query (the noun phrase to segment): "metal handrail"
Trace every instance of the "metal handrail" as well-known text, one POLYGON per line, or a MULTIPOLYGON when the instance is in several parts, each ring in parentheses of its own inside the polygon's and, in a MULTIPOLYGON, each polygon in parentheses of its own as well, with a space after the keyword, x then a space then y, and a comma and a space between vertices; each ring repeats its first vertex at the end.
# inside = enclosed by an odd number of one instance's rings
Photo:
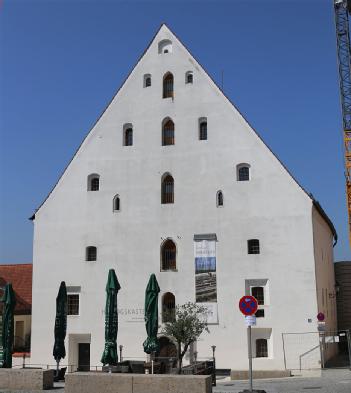
POLYGON ((318 345, 312 348, 299 356, 299 358, 300 372, 302 369, 302 357, 310 353, 320 347, 320 344, 318 344, 318 345))

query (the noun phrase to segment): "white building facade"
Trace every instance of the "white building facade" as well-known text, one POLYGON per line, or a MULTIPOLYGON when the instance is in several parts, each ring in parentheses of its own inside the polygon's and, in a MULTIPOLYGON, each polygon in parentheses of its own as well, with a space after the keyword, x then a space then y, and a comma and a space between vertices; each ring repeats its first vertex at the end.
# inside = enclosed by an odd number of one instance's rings
MULTIPOLYGON (((260 316, 253 330, 254 369, 285 369, 282 333, 317 331, 316 315, 320 310, 326 313, 325 292, 329 303, 326 322, 329 329, 336 330, 335 302, 327 296, 334 291, 334 275, 332 269, 334 228, 318 204, 299 185, 174 34, 163 24, 151 43, 109 105, 85 139, 54 188, 34 216, 33 296, 32 315, 32 364, 53 364, 52 353, 56 295, 61 281, 65 281, 69 291, 69 307, 66 363, 77 366, 88 359, 91 367, 99 365, 104 345, 104 322, 105 288, 108 270, 114 267, 121 286, 118 296, 119 318, 118 345, 123 345, 124 357, 145 358, 142 345, 146 335, 143 317, 144 293, 150 274, 155 273, 161 289, 159 298, 160 320, 162 308, 196 301, 206 304, 211 311, 209 333, 204 333, 194 348, 199 359, 212 356, 211 345, 216 345, 217 368, 247 369, 247 339, 244 318, 238 309, 238 301, 243 295, 253 293, 260 301, 260 316)), ((290 349, 292 358, 298 358, 300 349, 290 349)))

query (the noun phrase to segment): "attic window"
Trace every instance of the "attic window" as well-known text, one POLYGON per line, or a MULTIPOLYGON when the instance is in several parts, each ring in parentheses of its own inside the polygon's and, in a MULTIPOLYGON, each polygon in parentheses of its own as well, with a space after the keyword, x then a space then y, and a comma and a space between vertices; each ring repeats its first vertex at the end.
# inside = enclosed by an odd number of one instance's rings
POLYGON ((126 146, 132 146, 133 144, 133 126, 131 123, 127 123, 123 125, 123 145, 126 146))
POLYGON ((90 174, 87 179, 87 190, 90 191, 99 191, 100 182, 99 181, 100 176, 97 174, 90 174))
POLYGON ((171 41, 167 39, 160 41, 158 45, 158 52, 159 54, 163 54, 172 53, 172 41, 171 41))
POLYGON ((151 85, 151 75, 149 74, 145 74, 143 78, 144 82, 143 81, 143 85, 144 89, 146 87, 150 87, 151 85))
POLYGON ((192 84, 193 82, 193 73, 192 71, 188 71, 187 73, 186 71, 185 78, 185 83, 188 84, 192 84))

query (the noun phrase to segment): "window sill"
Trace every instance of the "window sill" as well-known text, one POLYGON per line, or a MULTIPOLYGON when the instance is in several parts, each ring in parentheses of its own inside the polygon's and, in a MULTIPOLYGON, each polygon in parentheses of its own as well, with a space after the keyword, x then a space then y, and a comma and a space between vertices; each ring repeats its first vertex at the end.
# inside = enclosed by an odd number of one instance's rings
POLYGON ((160 272, 178 272, 178 270, 176 269, 166 269, 168 270, 161 269, 160 272))

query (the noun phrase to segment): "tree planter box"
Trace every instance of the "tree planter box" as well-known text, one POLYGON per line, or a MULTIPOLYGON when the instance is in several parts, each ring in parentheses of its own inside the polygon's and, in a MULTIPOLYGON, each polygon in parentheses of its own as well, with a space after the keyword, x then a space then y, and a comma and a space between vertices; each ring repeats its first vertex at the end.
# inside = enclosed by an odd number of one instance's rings
POLYGON ((77 372, 77 373, 66 374, 65 393, 148 393, 212 393, 211 376, 177 375, 160 375, 128 374, 98 373, 94 372, 84 373, 77 372))
POLYGON ((0 369, 0 389, 27 390, 41 390, 53 388, 54 370, 30 369, 0 369))

